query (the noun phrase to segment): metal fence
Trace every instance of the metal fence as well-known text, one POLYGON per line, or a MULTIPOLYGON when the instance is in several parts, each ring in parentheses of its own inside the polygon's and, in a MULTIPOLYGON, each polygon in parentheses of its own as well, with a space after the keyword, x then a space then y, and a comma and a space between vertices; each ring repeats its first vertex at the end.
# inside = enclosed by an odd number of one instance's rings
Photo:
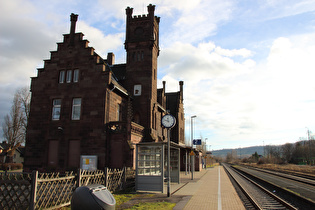
POLYGON ((0 209, 45 209, 54 209, 70 205, 72 194, 77 187, 93 184, 101 184, 105 186, 112 192, 123 189, 134 184, 135 171, 129 168, 117 169, 111 169, 105 168, 104 172, 100 170, 94 171, 79 170, 76 174, 73 172, 68 172, 64 174, 56 173, 38 173, 38 171, 34 171, 31 173, 0 173, 0 209))

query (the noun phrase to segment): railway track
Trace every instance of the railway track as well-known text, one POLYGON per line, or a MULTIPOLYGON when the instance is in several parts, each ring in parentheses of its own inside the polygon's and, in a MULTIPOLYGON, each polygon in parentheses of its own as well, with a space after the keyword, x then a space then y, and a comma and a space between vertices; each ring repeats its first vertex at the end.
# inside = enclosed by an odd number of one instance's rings
MULTIPOLYGON (((289 201, 291 206, 291 207, 285 207, 286 209, 290 209, 294 207, 298 209, 315 209, 315 193, 314 180, 310 179, 302 178, 289 175, 283 173, 273 172, 258 169, 254 168, 240 167, 231 167, 225 163, 224 165, 227 169, 226 170, 232 173, 236 174, 249 182, 255 183, 264 187, 267 192, 270 196, 274 196, 280 197, 285 202, 289 201)), ((251 203, 250 199, 245 195, 246 199, 242 199, 242 196, 240 196, 242 200, 245 200, 244 203, 251 203)), ((268 208, 262 207, 262 209, 270 209, 268 208)), ((231 174, 231 182, 233 179, 231 174)), ((246 209, 252 209, 250 207, 246 209)), ((275 208, 278 209, 278 207, 275 208)))
POLYGON ((293 176, 282 173, 272 173, 260 170, 257 170, 253 168, 242 167, 238 166, 232 166, 246 176, 254 180, 262 185, 266 188, 290 202, 297 206, 301 209, 315 209, 315 193, 314 180, 307 179, 293 176))
POLYGON ((250 166, 244 166, 242 165, 243 168, 247 168, 252 169, 257 171, 261 171, 261 172, 270 174, 288 179, 304 183, 310 185, 315 186, 315 176, 308 175, 304 174, 291 172, 277 171, 270 170, 257 168, 250 166))
POLYGON ((312 209, 313 205, 307 205, 303 204, 302 207, 293 205, 284 199, 274 193, 274 192, 267 189, 256 181, 240 172, 232 168, 226 164, 222 164, 230 177, 232 182, 234 185, 244 203, 246 209, 312 209))

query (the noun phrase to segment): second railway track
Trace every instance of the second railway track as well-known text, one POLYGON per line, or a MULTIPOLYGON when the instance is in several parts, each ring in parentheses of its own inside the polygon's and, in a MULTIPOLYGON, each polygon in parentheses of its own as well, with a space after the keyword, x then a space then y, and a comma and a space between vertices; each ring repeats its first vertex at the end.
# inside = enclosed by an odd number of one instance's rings
POLYGON ((225 169, 229 175, 235 182, 245 196, 247 200, 242 199, 247 209, 297 209, 292 205, 279 197, 271 193, 255 182, 247 178, 243 175, 239 173, 227 165, 223 164, 223 165, 225 169))

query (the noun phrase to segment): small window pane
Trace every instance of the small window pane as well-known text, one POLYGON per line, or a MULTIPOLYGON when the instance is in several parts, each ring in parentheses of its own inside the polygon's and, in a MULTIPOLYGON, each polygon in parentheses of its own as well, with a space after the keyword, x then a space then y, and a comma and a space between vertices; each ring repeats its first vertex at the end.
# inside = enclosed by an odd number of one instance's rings
POLYGON ((64 83, 65 75, 65 71, 60 71, 59 78, 59 83, 64 83))
POLYGON ((61 99, 55 99, 54 101, 53 99, 53 103, 52 118, 54 120, 58 120, 60 119, 61 103, 61 99))
POLYGON ((118 121, 122 120, 120 118, 121 112, 120 114, 121 110, 121 106, 119 103, 117 106, 116 119, 118 121))
POLYGON ((134 96, 140 96, 141 95, 141 91, 142 87, 141 85, 134 85, 134 96))
POLYGON ((68 72, 67 70, 67 75, 66 82, 69 83, 71 82, 72 76, 72 72, 70 69, 68 72))
POLYGON ((75 98, 73 99, 72 114, 72 120, 80 120, 81 104, 81 98, 75 98))
POLYGON ((73 82, 78 82, 79 78, 79 71, 77 68, 75 71, 74 69, 73 82))
POLYGON ((138 174, 140 175, 144 175, 144 169, 138 169, 138 174))
POLYGON ((162 163, 161 154, 162 150, 161 147, 149 146, 140 146, 142 147, 138 147, 138 167, 139 175, 143 175, 160 176, 161 174, 162 168, 162 163))

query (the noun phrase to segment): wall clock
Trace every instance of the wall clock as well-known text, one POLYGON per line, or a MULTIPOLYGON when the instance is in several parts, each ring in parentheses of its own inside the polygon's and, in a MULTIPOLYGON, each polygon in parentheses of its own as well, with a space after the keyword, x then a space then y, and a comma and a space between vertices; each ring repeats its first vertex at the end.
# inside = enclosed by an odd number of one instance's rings
POLYGON ((174 127, 174 126, 176 123, 176 118, 170 114, 165 115, 163 116, 161 121, 162 125, 166 128, 170 128, 174 127))

